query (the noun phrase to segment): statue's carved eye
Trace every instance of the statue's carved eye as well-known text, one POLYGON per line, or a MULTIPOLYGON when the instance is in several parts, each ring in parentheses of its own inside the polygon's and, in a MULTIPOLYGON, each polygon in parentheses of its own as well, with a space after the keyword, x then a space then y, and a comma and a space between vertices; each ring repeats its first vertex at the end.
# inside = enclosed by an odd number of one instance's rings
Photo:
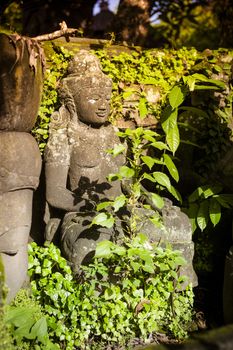
POLYGON ((90 98, 93 100, 98 101, 100 98, 100 96, 96 95, 95 95, 90 98))

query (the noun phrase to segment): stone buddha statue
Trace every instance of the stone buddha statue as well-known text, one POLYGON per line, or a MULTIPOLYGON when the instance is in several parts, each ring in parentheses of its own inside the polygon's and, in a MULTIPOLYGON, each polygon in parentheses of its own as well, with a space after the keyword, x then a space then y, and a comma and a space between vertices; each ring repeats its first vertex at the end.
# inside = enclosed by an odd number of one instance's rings
POLYGON ((67 77, 63 79, 59 88, 59 92, 62 105, 58 112, 54 113, 51 118, 49 138, 45 153, 46 197, 49 207, 51 216, 46 229, 46 239, 51 239, 59 224, 59 216, 63 217, 60 227, 61 237, 61 247, 66 258, 73 264, 74 270, 83 262, 88 254, 92 254, 98 241, 104 239, 110 239, 112 232, 103 228, 90 228, 90 224, 95 214, 95 206, 101 201, 113 199, 122 192, 119 182, 109 183, 105 178, 111 173, 117 172, 118 168, 124 163, 124 156, 113 157, 106 152, 120 142, 112 125, 107 122, 110 109, 110 102, 112 86, 112 81, 101 70, 100 63, 96 56, 82 49, 69 64, 67 77))
MULTIPOLYGON (((88 261, 94 253, 97 242, 106 239, 116 238, 122 235, 121 217, 113 229, 109 229, 90 225, 94 216, 96 215, 95 208, 99 202, 113 199, 122 193, 119 181, 110 183, 105 179, 109 174, 118 172, 119 168, 125 161, 124 153, 114 158, 105 151, 115 147, 120 141, 113 126, 107 122, 109 112, 112 83, 108 77, 102 73, 98 59, 90 53, 84 50, 79 52, 69 64, 67 77, 63 79, 59 88, 59 92, 62 105, 60 109, 52 115, 50 126, 50 134, 45 154, 46 196, 49 207, 50 215, 46 230, 46 239, 51 241, 55 233, 60 233, 61 247, 64 255, 71 263, 74 272, 78 272, 79 266, 88 261)), ((192 266, 193 246, 191 235, 191 226, 185 214, 181 213, 179 208, 173 207, 171 202, 167 201, 162 213, 167 231, 166 242, 170 240, 175 249, 179 249, 187 260, 188 265, 184 272, 189 276, 191 281, 196 285, 196 276, 192 266)), ((144 224, 140 232, 144 232, 153 241, 161 242, 165 235, 152 224, 149 219, 151 212, 143 208, 139 208, 138 214, 144 224)), ((124 191, 127 191, 124 184, 124 191)), ((123 218, 127 221, 127 216, 123 218)))

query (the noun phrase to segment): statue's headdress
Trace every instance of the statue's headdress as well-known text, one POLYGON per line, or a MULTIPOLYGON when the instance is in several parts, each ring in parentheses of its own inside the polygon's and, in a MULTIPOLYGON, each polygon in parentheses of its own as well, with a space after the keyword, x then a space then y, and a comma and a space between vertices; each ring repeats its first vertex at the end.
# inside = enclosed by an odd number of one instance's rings
POLYGON ((83 89, 87 89, 93 87, 99 87, 100 89, 104 87, 112 87, 112 80, 106 75, 102 72, 100 62, 98 58, 93 54, 86 50, 80 50, 73 58, 70 62, 68 66, 68 74, 61 82, 59 89, 59 95, 61 100, 68 109, 71 115, 71 120, 76 114, 76 109, 73 98, 72 96, 80 93, 83 89))

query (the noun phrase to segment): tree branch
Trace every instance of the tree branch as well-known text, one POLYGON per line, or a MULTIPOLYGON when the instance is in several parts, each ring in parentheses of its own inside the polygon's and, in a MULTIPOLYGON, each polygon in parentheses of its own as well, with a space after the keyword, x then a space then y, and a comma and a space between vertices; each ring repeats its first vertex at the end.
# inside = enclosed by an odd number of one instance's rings
POLYGON ((75 34, 77 34, 79 30, 74 28, 68 28, 65 21, 61 21, 63 22, 59 23, 60 27, 60 30, 58 30, 52 33, 40 35, 32 38, 33 39, 37 41, 47 41, 56 39, 64 36, 67 42, 69 42, 71 37, 75 36, 75 34))

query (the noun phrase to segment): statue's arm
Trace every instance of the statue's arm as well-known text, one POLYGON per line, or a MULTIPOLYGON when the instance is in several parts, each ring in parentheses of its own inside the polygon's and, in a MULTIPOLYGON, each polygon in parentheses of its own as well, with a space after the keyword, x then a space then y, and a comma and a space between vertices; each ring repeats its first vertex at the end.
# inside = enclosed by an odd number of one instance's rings
POLYGON ((67 180, 69 167, 67 165, 56 163, 46 163, 45 167, 46 185, 46 199, 49 205, 55 208, 64 210, 65 211, 80 211, 81 204, 80 199, 76 197, 74 193, 67 188, 67 180))

